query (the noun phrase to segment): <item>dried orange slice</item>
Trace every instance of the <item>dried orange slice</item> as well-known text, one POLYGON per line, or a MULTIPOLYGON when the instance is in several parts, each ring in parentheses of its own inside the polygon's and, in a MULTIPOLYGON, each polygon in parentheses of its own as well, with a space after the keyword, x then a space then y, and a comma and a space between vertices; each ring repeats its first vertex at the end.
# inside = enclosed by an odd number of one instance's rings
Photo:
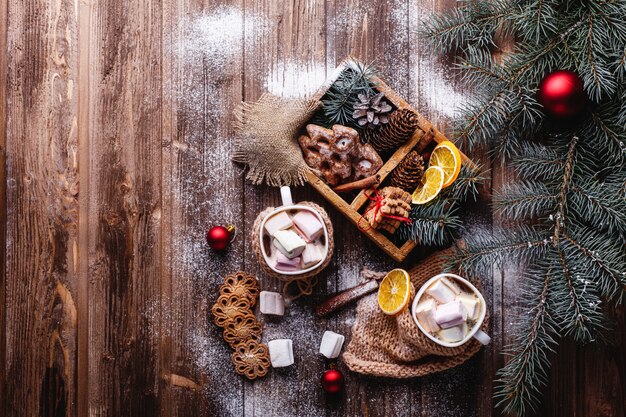
POLYGON ((437 145, 431 154, 429 162, 429 166, 439 166, 444 172, 444 179, 443 188, 450 186, 457 178, 460 172, 462 161, 461 155, 457 147, 451 141, 443 141, 437 145))
POLYGON ((378 303, 384 314, 391 315, 395 315, 401 312, 408 306, 412 291, 412 286, 408 272, 402 269, 394 269, 385 276, 380 284, 378 292, 378 303))
POLYGON ((413 193, 412 196, 412 203, 421 205, 433 200, 440 192, 443 187, 445 175, 443 169, 437 166, 430 166, 424 173, 421 182, 413 193))

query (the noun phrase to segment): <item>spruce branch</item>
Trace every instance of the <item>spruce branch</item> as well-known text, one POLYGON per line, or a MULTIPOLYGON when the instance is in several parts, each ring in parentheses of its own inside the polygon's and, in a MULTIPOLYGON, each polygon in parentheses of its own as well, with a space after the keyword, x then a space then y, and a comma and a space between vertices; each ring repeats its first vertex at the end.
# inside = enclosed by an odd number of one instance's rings
POLYGON ((370 95, 375 94, 375 86, 370 79, 378 73, 372 65, 365 65, 357 61, 352 60, 347 63, 346 67, 321 99, 324 115, 327 120, 325 125, 339 124, 358 128, 360 127, 353 117, 353 104, 359 94, 363 94, 370 95))
POLYGON ((412 220, 411 224, 403 224, 397 232, 398 237, 403 241, 412 240, 420 244, 428 246, 443 246, 451 241, 461 224, 458 207, 455 203, 444 199, 425 205, 413 205, 408 217, 412 220))
POLYGON ((530 261, 541 259, 551 245, 551 237, 547 234, 526 226, 522 225, 514 228, 498 229, 491 233, 486 233, 481 230, 470 230, 464 234, 464 241, 462 246, 457 246, 455 254, 450 261, 450 267, 472 276, 490 275, 493 266, 501 266, 504 260, 519 264, 526 263, 530 261))
POLYGON ((593 282, 599 289, 602 295, 618 303, 622 301, 626 284, 626 255, 622 249, 623 245, 620 241, 609 239, 597 233, 587 229, 581 230, 580 227, 571 233, 563 233, 561 246, 565 255, 576 264, 575 268, 587 279, 593 282))
POLYGON ((499 400, 497 406, 502 406, 505 413, 517 413, 524 414, 528 409, 535 410, 538 406, 542 390, 546 386, 550 364, 548 354, 553 351, 556 344, 554 337, 558 333, 556 323, 550 314, 551 306, 551 296, 552 266, 544 265, 524 274, 524 285, 522 293, 525 300, 525 304, 533 306, 517 315, 518 319, 514 327, 515 331, 514 342, 506 348, 505 354, 511 356, 506 365, 498 371, 498 377, 494 397, 499 400))
POLYGON ((565 208, 567 200, 567 193, 569 189, 574 166, 576 153, 575 152, 578 141, 578 136, 573 136, 570 142, 568 152, 565 160, 563 173, 558 200, 558 204, 556 216, 554 216, 554 227, 553 244, 558 247, 559 239, 559 233, 561 228, 564 224, 565 218, 565 208))
POLYGON ((494 195, 494 209, 508 218, 525 219, 530 219, 537 216, 543 216, 547 213, 553 210, 558 200, 558 196, 554 191, 544 184, 540 182, 522 182, 505 185, 502 190, 494 195))
POLYGON ((564 336, 572 336, 577 341, 584 343, 593 342, 603 328, 604 316, 600 307, 600 300, 590 280, 572 270, 570 263, 562 249, 557 248, 557 254, 561 269, 554 271, 559 273, 559 279, 555 280, 555 284, 559 284, 564 287, 559 290, 568 296, 555 300, 558 306, 557 311, 561 319, 561 328, 564 336))
POLYGON ((451 186, 443 190, 441 194, 441 198, 456 201, 464 202, 471 198, 475 201, 479 193, 478 190, 478 186, 486 180, 485 169, 481 164, 463 164, 458 177, 451 186))
POLYGON ((464 76, 462 81, 477 91, 474 102, 455 123, 455 137, 471 150, 474 145, 489 144, 501 156, 509 159, 520 179, 496 192, 493 204, 509 228, 466 233, 466 244, 458 248, 452 264, 468 275, 489 274, 494 266, 509 260, 531 271, 521 301, 529 313, 513 326, 514 340, 507 352, 513 356, 500 371, 496 396, 505 411, 522 415, 538 406, 541 388, 547 383, 547 370, 550 365, 547 354, 560 336, 570 336, 582 343, 598 340, 608 325, 601 306, 604 301, 621 302, 626 291, 626 83, 626 0, 588 2, 545 0, 524 0, 508 5, 510 12, 504 17, 483 21, 492 2, 479 0, 465 5, 457 16, 458 27, 451 27, 455 20, 441 15, 426 30, 426 37, 441 50, 455 53, 464 76), (540 82, 549 73, 561 69, 575 70, 581 78, 589 99, 588 109, 573 123, 559 125, 544 115, 535 95, 540 82), (497 63, 488 53, 498 46, 493 31, 494 27, 516 39, 515 50, 497 63))

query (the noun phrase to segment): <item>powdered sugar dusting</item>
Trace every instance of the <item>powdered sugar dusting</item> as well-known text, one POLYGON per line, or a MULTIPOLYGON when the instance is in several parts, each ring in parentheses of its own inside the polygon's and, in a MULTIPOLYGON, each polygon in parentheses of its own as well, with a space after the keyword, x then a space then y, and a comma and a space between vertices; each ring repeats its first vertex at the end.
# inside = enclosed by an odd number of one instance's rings
POLYGON ((435 56, 428 54, 424 58, 419 64, 417 82, 416 88, 418 92, 420 107, 424 107, 431 111, 449 118, 455 118, 459 116, 462 109, 470 102, 471 98, 466 94, 461 92, 454 80, 446 74, 444 66, 441 63, 435 56))
POLYGON ((307 97, 319 89, 326 79, 326 67, 325 63, 317 62, 306 63, 299 65, 293 62, 279 62, 267 76, 265 84, 268 92, 283 97, 290 98, 307 97))
POLYGON ((184 23, 185 33, 179 45, 179 51, 187 57, 201 55, 206 58, 209 65, 219 68, 230 63, 232 59, 240 53, 244 44, 252 41, 255 37, 262 36, 268 29, 268 24, 266 20, 250 12, 244 15, 243 11, 237 8, 224 6, 213 9, 210 13, 202 14, 184 23))

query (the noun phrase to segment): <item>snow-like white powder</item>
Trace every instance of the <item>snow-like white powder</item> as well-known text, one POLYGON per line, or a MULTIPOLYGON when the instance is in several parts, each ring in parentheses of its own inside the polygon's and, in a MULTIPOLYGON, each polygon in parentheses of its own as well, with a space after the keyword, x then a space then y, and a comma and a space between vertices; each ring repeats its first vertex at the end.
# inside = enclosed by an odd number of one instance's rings
MULTIPOLYGON (((247 414, 250 407, 258 415, 293 415, 296 411, 285 395, 272 398, 264 394, 287 387, 294 393, 315 393, 310 384, 315 384, 326 363, 317 353, 321 336, 326 329, 335 330, 349 336, 347 329, 356 320, 352 311, 344 311, 327 321, 315 319, 311 305, 304 300, 289 305, 283 318, 272 320, 259 315, 266 322, 263 339, 288 338, 293 339, 296 364, 288 369, 270 371, 267 377, 252 385, 234 373, 229 357, 231 350, 222 339, 220 330, 210 320, 210 309, 224 276, 240 268, 243 255, 243 233, 223 256, 211 253, 206 246, 203 230, 211 224, 222 224, 232 221, 242 228, 241 201, 226 201, 224 175, 240 177, 242 172, 233 169, 229 156, 232 149, 227 126, 232 117, 233 93, 239 86, 244 53, 275 28, 270 25, 270 18, 233 7, 219 7, 200 14, 192 15, 180 22, 173 34, 171 43, 178 89, 172 92, 177 112, 176 127, 179 134, 171 146, 181 161, 173 170, 172 216, 184 216, 185 223, 171 232, 173 295, 148 305, 145 313, 151 330, 180 342, 180 360, 189 361, 191 375, 182 375, 200 384, 213 409, 225 416, 247 414), (199 325, 190 329, 190 322, 199 325)), ((383 67, 382 77, 420 101, 415 106, 453 117, 462 101, 467 99, 446 76, 445 68, 432 57, 411 57, 408 80, 405 76, 407 66, 389 71, 399 79, 389 80, 383 67)), ((279 60, 269 68, 257 68, 249 63, 243 70, 247 79, 253 79, 270 93, 288 98, 310 96, 323 84, 332 68, 321 57, 279 60)), ((337 10, 327 18, 328 37, 339 30, 360 38, 362 31, 372 31, 372 19, 378 19, 381 10, 371 3, 362 7, 337 10)), ((364 265, 373 270, 391 269, 393 263, 383 256, 372 253, 369 257, 342 260, 335 265, 337 273, 324 278, 328 292, 342 290, 358 283, 358 272, 364 265)), ((319 416, 327 414, 326 404, 314 395, 307 395, 297 406, 298 415, 319 416)), ((415 45, 413 33, 405 29, 381 54, 405 57, 405 48, 415 45)), ((388 7, 390 26, 406 28, 410 13, 406 4, 393 0, 388 7)), ((260 276, 261 289, 277 291, 278 285, 260 276)), ((375 398, 367 403, 373 407, 385 406, 375 398)), ((437 408, 439 412, 448 408, 443 402, 437 408)), ((349 38, 349 46, 360 40, 349 38)), ((345 398, 347 404, 357 398, 345 398)))
POLYGON ((472 99, 468 94, 461 92, 459 86, 445 71, 445 67, 433 56, 428 53, 420 63, 417 69, 418 73, 416 80, 419 104, 419 108, 427 108, 429 112, 434 112, 451 119, 458 117, 461 111, 472 99))
POLYGON ((249 43, 256 37, 262 36, 268 29, 268 24, 266 20, 252 13, 243 13, 240 9, 233 7, 218 7, 210 12, 196 16, 183 24, 184 31, 179 46, 179 50, 187 59, 193 56, 201 55, 205 58, 207 64, 217 69, 230 63, 234 57, 241 54, 244 44, 249 43))
POLYGON ((266 77, 266 87, 268 92, 276 95, 288 98, 307 97, 317 91, 326 79, 326 65, 322 62, 311 62, 298 65, 293 62, 279 62, 266 77))

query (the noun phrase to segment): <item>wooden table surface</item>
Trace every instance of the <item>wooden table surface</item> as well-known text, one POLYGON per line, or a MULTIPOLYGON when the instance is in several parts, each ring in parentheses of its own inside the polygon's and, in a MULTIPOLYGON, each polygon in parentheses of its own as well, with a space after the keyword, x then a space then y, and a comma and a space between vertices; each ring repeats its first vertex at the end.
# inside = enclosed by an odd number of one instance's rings
MULTIPOLYGON (((208 318, 222 276, 241 269, 260 274, 247 237, 257 212, 279 200, 278 190, 246 184, 242 167, 232 164, 232 109, 242 100, 254 100, 266 91, 288 97, 312 93, 348 53, 367 61, 375 60, 385 81, 446 133, 460 105, 472 100, 442 59, 432 56, 417 34, 421 20, 434 11, 454 7, 454 0, 296 0, 292 1, 128 0, 11 0, 0 3, 0 140, 3 171, 0 183, 3 251, 0 293, 0 403, 5 416, 486 416, 499 414, 492 399, 495 371, 503 365, 502 347, 510 340, 509 323, 517 311, 517 273, 494 268, 493 276, 481 277, 490 308, 493 343, 465 364, 447 372, 405 381, 368 378, 347 372, 347 391, 340 401, 326 401, 318 381, 325 365, 316 352, 322 332, 328 328, 349 336, 355 309, 348 309, 326 320, 315 320, 311 309, 328 294, 354 285, 362 266, 384 271, 395 265, 332 208, 306 187, 294 191, 297 200, 313 200, 327 207, 335 226, 337 247, 331 266, 321 275, 314 295, 289 307, 283 320, 269 322, 265 338, 287 337, 294 340, 296 364, 251 384, 234 374, 228 358, 229 350, 208 318), (234 222, 240 232, 231 249, 221 256, 208 252, 203 234, 210 225, 234 222)), ((623 416, 626 387, 624 311, 619 309, 613 347, 575 347, 565 340, 554 355, 551 382, 537 416, 623 416)), ((491 167, 492 179, 483 186, 481 201, 470 208, 465 221, 488 229, 499 220, 490 211, 490 194, 513 174, 483 151, 470 155, 491 167)), ((404 264, 410 267, 423 255, 417 250, 404 264)), ((277 284, 260 276, 263 289, 278 288, 277 284)))

